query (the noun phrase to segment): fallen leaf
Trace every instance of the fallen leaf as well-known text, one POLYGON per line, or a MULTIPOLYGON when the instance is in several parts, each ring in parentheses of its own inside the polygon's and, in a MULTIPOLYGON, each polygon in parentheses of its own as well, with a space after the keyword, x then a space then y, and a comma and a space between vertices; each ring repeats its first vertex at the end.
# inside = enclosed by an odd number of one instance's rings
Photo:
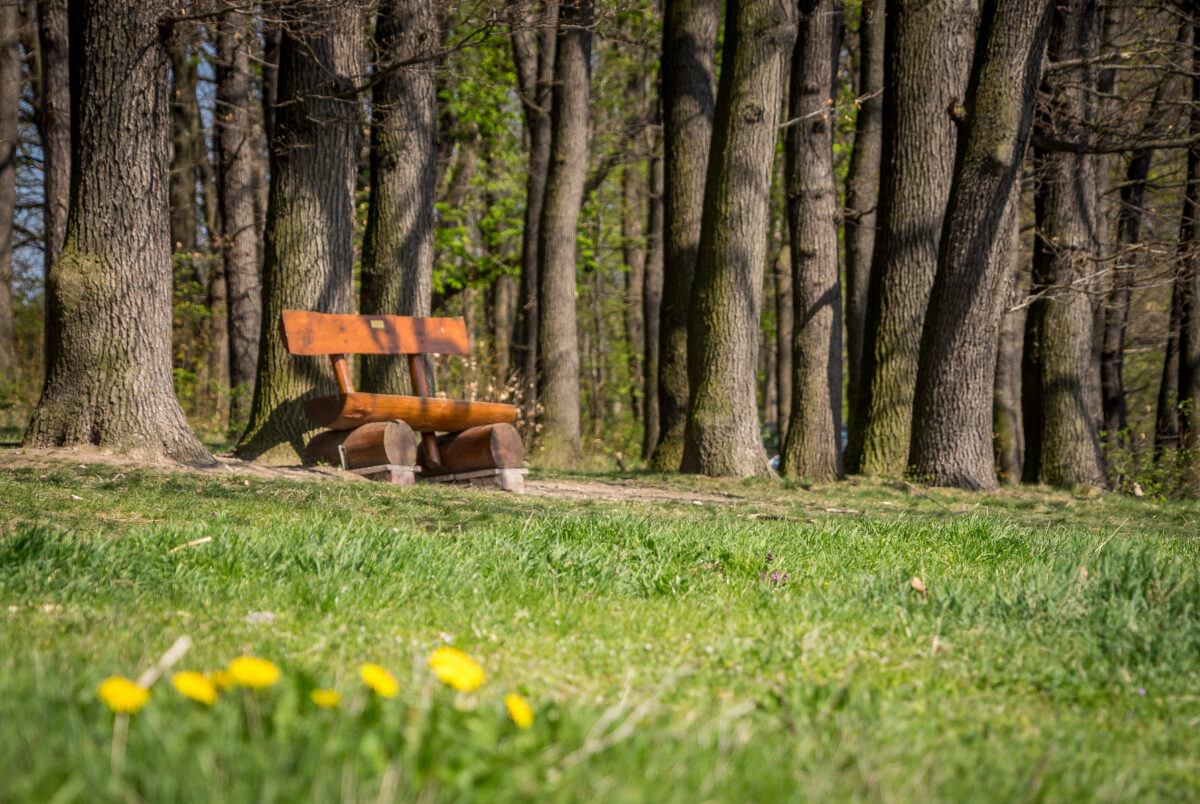
POLYGON ((913 576, 910 580, 910 584, 911 588, 919 593, 924 597, 927 593, 928 590, 924 582, 918 576, 913 576))

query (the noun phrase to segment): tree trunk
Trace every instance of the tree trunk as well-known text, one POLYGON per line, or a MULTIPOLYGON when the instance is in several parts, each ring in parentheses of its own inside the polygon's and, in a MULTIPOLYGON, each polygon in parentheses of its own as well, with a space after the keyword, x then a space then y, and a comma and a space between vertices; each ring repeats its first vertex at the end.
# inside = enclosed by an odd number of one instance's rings
POLYGON ((1178 388, 1180 431, 1180 445, 1184 451, 1183 478, 1186 487, 1192 496, 1200 496, 1200 141, 1200 27, 1200 22, 1192 18, 1192 62, 1190 80, 1191 101, 1189 131, 1192 141, 1187 154, 1187 169, 1179 243, 1181 258, 1180 272, 1176 281, 1180 284, 1182 301, 1179 334, 1179 373, 1178 388))
POLYGON ((331 313, 350 313, 353 308, 352 286, 354 201, 357 159, 362 127, 357 97, 350 91, 361 76, 361 22, 357 7, 326 7, 302 19, 289 19, 280 47, 279 98, 272 139, 270 200, 267 215, 263 277, 263 314, 256 384, 249 423, 236 451, 242 457, 277 463, 300 463, 307 435, 314 429, 306 417, 302 400, 334 392, 332 368, 320 359, 290 357, 283 344, 278 325, 283 309, 313 310, 331 313))
POLYGON ((731 0, 727 11, 721 74, 704 196, 703 217, 688 322, 688 376, 690 392, 681 470, 716 476, 749 477, 769 474, 757 413, 756 374, 770 187, 785 62, 796 36, 796 8, 783 0, 731 0))
POLYGON ((955 161, 956 126, 946 111, 953 100, 963 98, 974 46, 978 12, 977 0, 892 0, 887 3, 882 149, 876 240, 870 270, 861 369, 855 415, 850 430, 846 458, 848 471, 869 475, 897 476, 903 473, 908 458, 922 326, 936 270, 940 233, 955 161))
POLYGON ((1164 349, 1163 366, 1157 398, 1154 444, 1155 460, 1160 460, 1165 456, 1171 457, 1180 444, 1180 422, 1178 402, 1179 397, 1180 331, 1183 316, 1184 290, 1181 280, 1177 275, 1173 283, 1167 339, 1164 349))
MULTIPOLYGON (((361 280, 361 311, 366 314, 430 315, 434 253, 434 211, 436 198, 437 99, 433 59, 397 68, 395 62, 429 56, 438 50, 441 36, 436 5, 432 0, 389 0, 381 5, 376 20, 375 40, 376 72, 382 74, 373 91, 370 168, 370 199, 363 248, 361 280)), ((408 363, 404 355, 363 356, 361 388, 370 393, 409 393, 408 363)))
POLYGON ((255 149, 250 112, 251 96, 249 55, 250 19, 231 9, 232 0, 225 0, 217 36, 215 133, 218 157, 218 190, 223 232, 222 253, 227 306, 229 377, 231 391, 230 423, 244 422, 248 418, 259 348, 259 331, 262 315, 255 205, 256 188, 254 171, 255 149))
POLYGON ((649 184, 646 269, 643 301, 643 315, 645 324, 644 395, 644 423, 642 447, 642 457, 648 461, 659 439, 660 427, 660 412, 658 386, 660 366, 660 327, 663 290, 663 229, 664 225, 663 188, 664 179, 663 160, 660 141, 654 149, 649 166, 649 184))
POLYGON ((21 92, 20 17, 16 2, 0 4, 0 376, 10 377, 17 363, 14 335, 13 306, 13 290, 14 220, 16 209, 16 164, 19 100, 21 92))
POLYGON ((623 204, 622 209, 622 253, 627 270, 624 312, 626 335, 630 356, 631 389, 632 405, 635 419, 641 420, 643 412, 644 387, 642 382, 645 341, 645 323, 643 305, 645 286, 645 267, 646 255, 642 211, 643 180, 637 165, 629 164, 622 171, 623 204))
POLYGON ((42 395, 25 435, 25 446, 42 447, 88 444, 145 459, 169 458, 208 466, 213 460, 189 428, 173 391, 171 367, 171 305, 172 279, 167 187, 170 155, 166 44, 161 39, 160 22, 173 6, 165 0, 132 4, 114 1, 80 3, 70 16, 70 77, 73 118, 70 216, 63 252, 47 277, 47 373, 42 395))
POLYGON ((538 457, 545 465, 561 468, 575 466, 582 457, 580 438, 579 352, 577 339, 575 293, 576 234, 587 164, 588 106, 590 91, 590 62, 593 9, 591 0, 580 0, 560 5, 559 36, 556 51, 549 169, 547 173, 539 236, 540 276, 538 346, 543 384, 539 394, 543 412, 537 448, 538 457))
POLYGON ((841 444, 842 358, 841 293, 838 262, 837 199, 833 164, 832 135, 833 100, 830 96, 835 66, 830 54, 839 29, 840 10, 833 0, 801 0, 797 41, 792 57, 788 117, 799 119, 786 133, 786 195, 792 257, 794 309, 800 316, 792 338, 792 400, 786 440, 781 453, 781 474, 825 482, 842 476, 841 444))
POLYGON ((702 209, 715 105, 715 63, 721 7, 719 0, 682 0, 665 5, 663 26, 662 93, 664 136, 664 241, 663 292, 660 316, 659 357, 659 438, 648 463, 656 471, 675 471, 680 468, 688 404, 688 315, 701 231, 702 209))
MULTIPOLYGON (((1023 404, 1026 432, 1025 480, 1059 486, 1087 485, 1107 486, 1099 439, 1099 374, 1094 351, 1092 294, 1096 288, 1097 259, 1094 155, 1039 150, 1035 153, 1037 236, 1034 253, 1032 293, 1043 295, 1031 305, 1026 326, 1023 404)), ((1082 65, 1057 72, 1058 84, 1043 87, 1051 105, 1038 115, 1036 136, 1086 142, 1092 137, 1096 81, 1095 57, 1098 52, 1098 9, 1096 0, 1069 0, 1057 6, 1049 46, 1049 61, 1079 61, 1082 65)))
POLYGON ((493 352, 497 393, 501 393, 507 388, 511 374, 510 354, 516 307, 517 286, 515 278, 510 274, 505 273, 498 276, 493 287, 492 316, 493 352))
POLYGON ((1013 272, 1009 257, 1017 200, 1014 189, 1028 143, 1053 6, 1052 0, 991 0, 986 4, 973 69, 962 114, 963 124, 938 257, 938 267, 924 327, 912 420, 912 445, 909 461, 916 476, 933 484, 977 490, 997 489, 992 423, 996 354, 1002 308, 1009 295, 1013 272))
POLYGON ((60 254, 65 236, 69 198, 70 170, 70 87, 68 49, 68 23, 67 0, 38 0, 38 30, 42 72, 41 79, 41 95, 38 122, 43 161, 43 221, 45 248, 44 271, 47 276, 60 254))
POLYGON ((992 412, 993 446, 998 481, 1005 485, 1014 485, 1020 482, 1024 457, 1024 434, 1021 410, 1021 357, 1026 311, 1024 306, 1018 307, 1026 296, 1022 278, 1018 207, 1020 196, 1020 182, 1014 182, 1013 198, 1006 210, 1006 219, 997 241, 997 249, 1007 249, 1007 254, 996 258, 998 262, 1006 263, 1011 274, 1010 291, 1001 316, 996 363, 992 412))
POLYGON ((778 437, 781 450, 786 438, 793 397, 792 350, 794 322, 791 249, 785 234, 774 266, 776 293, 776 337, 778 405, 777 418, 779 429, 778 437))
MULTIPOLYGON (((536 21, 527 13, 512 36, 514 57, 524 108, 526 129, 529 136, 529 155, 524 226, 522 242, 522 266, 518 291, 518 317, 511 361, 521 370, 517 401, 525 410, 525 420, 531 424, 535 419, 538 391, 538 356, 540 265, 539 243, 543 204, 550 161, 551 124, 558 11, 558 0, 545 0, 536 21)), ((532 439, 532 425, 526 434, 527 440, 532 439)), ((521 3, 520 8, 527 10, 529 4, 521 3)))
POLYGON ((195 60, 191 58, 191 40, 195 38, 195 26, 177 26, 170 48, 171 88, 172 154, 169 186, 171 233, 174 250, 187 254, 194 252, 197 246, 196 177, 196 165, 200 155, 195 148, 195 132, 201 126, 197 94, 198 71, 195 60))
POLYGON ((882 133, 885 23, 884 0, 863 0, 859 30, 859 75, 856 93, 860 99, 855 122, 855 134, 845 186, 845 242, 846 304, 845 315, 847 358, 847 406, 852 431, 861 425, 855 420, 863 355, 863 340, 866 321, 866 304, 871 260, 874 247, 882 133))

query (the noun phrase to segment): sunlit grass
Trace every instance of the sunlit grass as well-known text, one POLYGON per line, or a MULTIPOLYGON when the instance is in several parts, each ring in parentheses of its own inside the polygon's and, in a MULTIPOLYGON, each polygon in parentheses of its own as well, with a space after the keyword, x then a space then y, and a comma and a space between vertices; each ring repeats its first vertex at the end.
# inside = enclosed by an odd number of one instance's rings
MULTIPOLYGON (((5 525, 0 540, 0 764, 0 800, 375 800, 392 790, 397 798, 616 800, 960 799, 1194 798, 1200 795, 1200 578, 1196 504, 1030 491, 981 497, 887 484, 802 487, 643 475, 637 480, 677 494, 671 502, 580 501, 432 487, 397 489, 371 484, 289 482, 58 463, 0 472, 5 525), (94 694, 108 675, 136 676, 185 633, 195 642, 180 667, 206 671, 248 653, 277 662, 285 676, 263 701, 264 735, 246 732, 244 702, 226 695, 208 710, 160 682, 145 709, 131 718, 125 768, 117 775, 110 762, 113 716, 94 694), (487 673, 480 689, 459 695, 437 683, 428 656, 445 643, 467 652, 487 673), (358 671, 368 661, 388 669, 400 682, 396 699, 376 700, 369 721, 349 711, 365 690, 358 671), (524 695, 535 713, 530 730, 516 729, 502 700, 510 691, 524 695), (310 702, 310 690, 341 689, 347 705, 325 712, 310 702)), ((573 476, 615 484, 621 478, 573 476)))

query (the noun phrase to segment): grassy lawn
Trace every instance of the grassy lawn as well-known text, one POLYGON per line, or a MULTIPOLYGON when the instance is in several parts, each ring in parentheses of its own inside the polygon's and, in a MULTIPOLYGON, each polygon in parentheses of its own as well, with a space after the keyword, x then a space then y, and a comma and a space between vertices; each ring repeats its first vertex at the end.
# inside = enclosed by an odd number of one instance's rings
MULTIPOLYGON (((653 801, 1198 799, 1200 783, 1200 505, 1033 491, 974 496, 895 485, 846 484, 811 488, 650 476, 638 478, 676 497, 670 501, 578 500, 429 487, 398 489, 368 483, 300 482, 45 461, 0 471, 0 801, 485 800, 653 801), (261 692, 233 689, 210 708, 190 701, 160 680, 148 705, 130 719, 123 765, 113 760, 114 718, 94 692, 108 675, 138 676, 183 634, 195 644, 174 669, 213 670, 244 653, 271 659, 284 671, 280 682, 261 692), (478 660, 489 678, 477 691, 458 694, 438 682, 428 667, 429 654, 447 642, 478 660), (400 679, 393 699, 371 696, 357 675, 363 662, 378 662, 400 679), (532 703, 535 723, 523 731, 508 720, 501 698, 514 690, 532 703), (339 709, 321 710, 307 700, 313 686, 340 690, 339 709)), ((564 479, 618 483, 613 476, 564 479)))

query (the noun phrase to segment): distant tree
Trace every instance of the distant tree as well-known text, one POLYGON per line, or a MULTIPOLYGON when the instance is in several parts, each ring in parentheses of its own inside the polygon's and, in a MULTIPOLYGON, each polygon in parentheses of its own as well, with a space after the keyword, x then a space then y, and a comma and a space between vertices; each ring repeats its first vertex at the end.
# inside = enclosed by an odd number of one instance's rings
POLYGON ((593 14, 592 0, 564 0, 559 7, 559 36, 556 49, 549 170, 547 174, 539 236, 539 316, 538 347, 542 381, 538 396, 542 407, 541 428, 536 448, 539 458, 549 466, 570 467, 581 459, 580 426, 579 361, 576 321, 576 234, 587 166, 588 112, 591 72, 590 61, 593 14))
MULTIPOLYGON (((1094 350, 1092 297, 1098 289, 1096 278, 1098 254, 1094 154, 1035 148, 1037 238, 1034 251, 1032 291, 1037 297, 1030 307, 1026 325, 1022 387, 1026 453, 1024 480, 1059 486, 1107 485, 1099 438, 1100 411, 1099 368, 1094 350)), ((1049 61, 1074 65, 1057 71, 1053 82, 1048 78, 1042 94, 1049 100, 1034 122, 1036 140, 1055 139, 1087 144, 1093 140, 1099 32, 1097 0, 1066 0, 1057 4, 1048 47, 1049 61)))
POLYGON ((21 88, 20 17, 17 3, 0 3, 0 372, 7 374, 16 365, 13 316, 13 287, 14 219, 16 211, 16 161, 18 138, 18 113, 21 88))
POLYGON ((207 465, 213 459, 190 430, 173 392, 171 369, 171 249, 167 195, 170 126, 167 91, 167 47, 163 37, 176 2, 152 0, 138 4, 109 0, 72 5, 70 91, 73 102, 72 173, 69 222, 62 254, 47 277, 47 374, 43 391, 23 441, 32 447, 90 444, 145 458, 163 457, 207 465))
POLYGON ((887 0, 883 108, 882 163, 875 241, 869 278, 863 351, 856 406, 852 414, 846 458, 847 471, 871 475, 898 476, 904 471, 907 462, 922 325, 936 269, 940 233, 955 159, 956 127, 946 111, 952 101, 963 98, 974 46, 978 12, 978 0, 887 0))
POLYGON ((991 259, 1006 266, 1010 275, 1008 297, 1003 299, 997 347, 992 409, 993 448, 998 482, 1005 485, 1014 485, 1020 482, 1024 455, 1024 435, 1021 405, 1021 361, 1026 310, 1022 302, 1025 297, 1023 261, 1020 245, 1020 220, 1019 209, 1021 186, 1018 180, 1013 187, 1013 197, 1005 210, 1005 217, 998 232, 991 259))
POLYGON ((40 101, 37 118, 43 165, 43 198, 44 266, 46 276, 57 260, 65 237, 69 197, 71 144, 70 135, 70 92, 67 0, 40 0, 37 4, 39 45, 41 66, 40 87, 40 101))
POLYGON ((538 355, 540 264, 539 244, 542 210, 550 161, 551 123, 556 49, 557 43, 558 0, 543 0, 537 12, 528 0, 514 2, 513 54, 529 140, 529 150, 517 315, 512 361, 520 370, 520 398, 531 421, 536 408, 538 388, 538 355))
POLYGON ((266 225, 263 276, 263 314, 257 374, 249 424, 236 449, 239 456, 271 463, 298 463, 307 436, 313 429, 303 408, 303 399, 335 391, 331 367, 315 360, 296 361, 284 348, 278 325, 283 309, 314 310, 329 313, 350 313, 354 307, 352 285, 355 180, 362 125, 359 101, 354 89, 362 74, 362 18, 358 4, 309 6, 285 19, 280 49, 278 101, 271 141, 271 186, 266 225))
POLYGON ((912 424, 912 444, 909 461, 915 475, 936 485, 988 490, 997 488, 992 435, 994 378, 1000 319, 1013 276, 1009 255, 1017 197, 1013 191, 1030 136, 1034 107, 1054 0, 986 0, 971 77, 959 116, 963 129, 959 137, 953 178, 941 239, 936 274, 924 326, 912 424))
MULTIPOLYGON (((660 406, 658 388, 659 376, 661 313, 663 290, 663 246, 664 212, 663 194, 664 170, 660 135, 655 135, 656 143, 649 167, 649 184, 646 270, 642 303, 645 326, 645 353, 643 381, 645 392, 642 457, 648 460, 659 440, 660 424, 660 406)), ((655 116, 661 124, 660 116, 655 116)))
POLYGON ((801 0, 798 33, 792 58, 789 103, 790 124, 786 134, 786 201, 790 235, 794 309, 799 313, 792 340, 792 397, 786 441, 781 452, 781 473, 825 482, 842 476, 841 438, 842 368, 841 286, 839 275, 837 231, 838 206, 833 163, 833 88, 834 66, 840 38, 840 11, 834 0, 801 0))
POLYGON ((249 18, 234 8, 234 0, 222 0, 222 15, 217 24, 215 134, 218 162, 218 191, 223 237, 221 241, 228 325, 229 378, 233 390, 230 421, 245 421, 248 416, 258 356, 262 310, 258 255, 258 233, 255 218, 257 185, 255 172, 256 148, 251 111, 250 43, 252 32, 249 18))
MULTIPOLYGON (((372 96, 370 195, 362 265, 361 311, 366 314, 390 314, 425 316, 430 314, 434 252, 434 212, 436 188, 437 110, 434 56, 440 46, 441 28, 434 0, 384 0, 377 13, 374 44, 376 81, 372 96)), ((388 356, 363 356, 361 384, 363 390, 384 393, 409 393, 408 365, 403 355, 388 356)))
POLYGON ((698 253, 688 319, 688 376, 690 393, 681 470, 712 475, 745 477, 769 473, 760 431, 755 387, 771 176, 786 58, 796 38, 796 7, 782 0, 732 0, 727 8, 722 59, 698 253))
POLYGON ((854 142, 846 175, 844 232, 846 288, 845 309, 847 361, 847 406, 852 418, 856 410, 864 348, 863 340, 866 323, 866 304, 871 260, 874 247, 882 133, 885 23, 885 0, 863 0, 858 31, 859 70, 856 91, 859 98, 855 124, 854 142))
POLYGON ((659 438, 648 463, 657 471, 677 471, 681 465, 688 401, 688 309, 701 232, 702 207, 715 104, 715 63, 721 8, 720 0, 680 0, 667 3, 664 12, 662 71, 662 98, 664 137, 664 179, 663 290, 659 330, 659 438))

